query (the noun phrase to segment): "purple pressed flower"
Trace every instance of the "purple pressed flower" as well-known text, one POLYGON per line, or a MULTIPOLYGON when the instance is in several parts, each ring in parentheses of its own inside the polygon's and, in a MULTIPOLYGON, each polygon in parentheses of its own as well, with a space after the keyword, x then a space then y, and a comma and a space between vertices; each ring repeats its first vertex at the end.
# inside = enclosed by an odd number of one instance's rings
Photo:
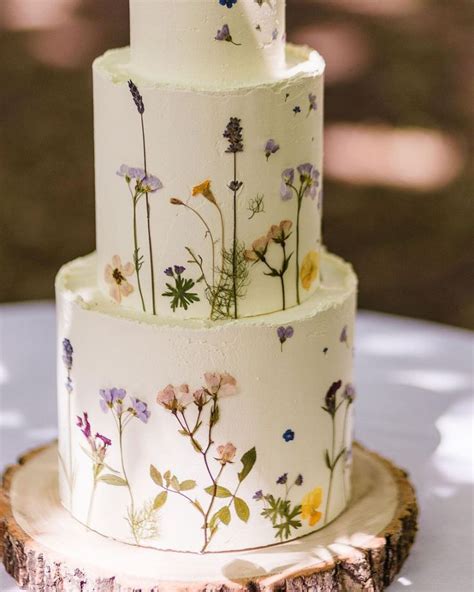
POLYGON ((172 277, 173 277, 173 271, 172 267, 169 267, 165 269, 164 272, 167 276, 172 277))
POLYGON ((309 102, 309 107, 308 114, 312 112, 310 111, 316 111, 317 109, 317 98, 315 94, 311 93, 310 92, 308 96, 309 102))
POLYGON ((104 446, 105 447, 110 446, 112 445, 112 441, 108 438, 98 433, 96 433, 95 438, 101 440, 104 446))
POLYGON ((293 109, 294 114, 297 115, 299 113, 301 113, 301 109, 300 106, 295 106, 293 109))
POLYGON ((350 404, 354 401, 356 394, 355 388, 354 387, 352 383, 347 383, 343 391, 342 396, 350 404))
POLYGON ((340 340, 341 343, 347 343, 348 339, 347 325, 345 325, 341 331, 340 340))
POLYGON ((285 442, 287 442, 287 443, 294 440, 295 436, 295 432, 291 429, 287 429, 283 434, 282 436, 285 442))
POLYGON ((294 335, 294 330, 292 326, 286 326, 288 327, 280 326, 277 330, 277 334, 281 344, 283 346, 284 343, 294 335))
POLYGON ((287 201, 292 198, 292 190, 290 186, 293 185, 295 172, 293 168, 288 168, 283 171, 281 176, 282 180, 280 191, 280 193, 282 200, 287 201))
POLYGON ((152 193, 162 188, 163 186, 160 180, 155 176, 151 175, 147 175, 140 182, 143 189, 146 193, 152 193))
POLYGON ((229 26, 226 24, 224 24, 221 29, 218 30, 216 35, 214 39, 218 41, 223 41, 231 43, 237 46, 241 45, 241 44, 234 41, 230 32, 229 26))
POLYGON ((68 376, 64 385, 66 389, 66 390, 70 395, 73 390, 73 384, 72 380, 70 376, 68 376))
POLYGON ((132 404, 131 411, 138 419, 144 423, 148 423, 147 422, 150 416, 150 412, 146 403, 137 398, 131 397, 130 399, 132 404))
POLYGON ((146 177, 144 169, 137 167, 131 167, 123 163, 118 170, 117 175, 125 178, 129 183, 132 178, 138 181, 142 181, 146 177))
POLYGON ((88 419, 88 414, 87 412, 83 412, 83 417, 77 416, 77 420, 76 423, 77 427, 79 427, 84 436, 88 439, 90 438, 91 434, 91 427, 90 423, 88 419))
POLYGON ((144 115, 143 114, 145 110, 144 106, 143 99, 137 87, 133 82, 134 81, 130 80, 128 82, 129 89, 132 96, 134 102, 140 115, 144 115))
POLYGON ((295 480, 295 485, 300 486, 303 484, 303 478, 302 474, 299 474, 295 480))
POLYGON ((71 343, 69 339, 64 338, 62 342, 63 355, 62 358, 64 365, 69 372, 72 368, 73 360, 73 348, 71 343))
POLYGON ((336 412, 336 395, 338 391, 342 385, 342 380, 337 381, 332 383, 326 394, 325 399, 326 411, 332 416, 334 416, 336 412))
POLYGON ((126 396, 126 391, 123 389, 111 388, 113 389, 101 389, 99 392, 101 398, 100 403, 101 408, 103 412, 106 412, 110 409, 115 408, 116 412, 121 414, 122 408, 122 403, 126 396))
POLYGON ((259 501, 263 499, 264 495, 262 490, 257 490, 259 491, 256 491, 253 497, 254 500, 259 501))
POLYGON ((231 117, 229 121, 223 134, 223 137, 227 139, 229 143, 226 153, 236 153, 243 152, 244 149, 243 144, 243 134, 242 136, 243 129, 241 125, 241 119, 236 117, 231 117))
POLYGON ((271 155, 277 152, 280 148, 279 144, 274 141, 276 140, 272 139, 270 139, 266 142, 265 147, 265 154, 267 161, 271 155))
POLYGON ((288 479, 288 473, 285 473, 279 477, 276 482, 278 484, 286 484, 288 479))
POLYGON ((276 27, 272 32, 272 40, 275 41, 277 39, 278 35, 278 30, 276 27))
POLYGON ((174 270, 177 275, 180 275, 185 271, 185 267, 176 265, 174 266, 174 270))
POLYGON ((319 186, 319 179, 320 173, 313 165, 309 163, 305 163, 297 167, 298 172, 300 176, 300 182, 305 186, 304 195, 309 195, 313 199, 316 197, 317 189, 319 186))

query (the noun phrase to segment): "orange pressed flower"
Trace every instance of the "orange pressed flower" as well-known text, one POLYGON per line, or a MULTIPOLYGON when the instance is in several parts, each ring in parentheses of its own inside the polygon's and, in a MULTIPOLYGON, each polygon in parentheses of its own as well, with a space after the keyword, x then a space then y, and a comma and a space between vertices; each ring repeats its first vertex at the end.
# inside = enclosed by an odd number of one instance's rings
POLYGON ((322 517, 322 513, 318 509, 321 504, 323 495, 322 488, 318 487, 313 490, 304 496, 301 505, 301 516, 303 520, 307 520, 311 527, 316 525, 322 517))

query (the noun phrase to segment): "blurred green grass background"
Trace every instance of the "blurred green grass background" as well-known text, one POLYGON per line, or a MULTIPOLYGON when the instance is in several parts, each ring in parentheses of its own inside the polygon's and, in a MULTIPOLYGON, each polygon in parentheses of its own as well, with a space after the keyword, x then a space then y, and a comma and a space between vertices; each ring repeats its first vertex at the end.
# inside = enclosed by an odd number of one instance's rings
MULTIPOLYGON (((474 28, 474 3, 461 0, 288 0, 288 40, 313 45, 327 59, 324 239, 329 249, 352 261, 360 277, 360 307, 474 328, 473 279, 473 210, 474 178, 471 167, 474 113, 472 36, 474 28)), ((61 264, 94 248, 94 198, 91 60, 107 49, 128 44, 128 0, 0 0, 0 302, 53 298, 54 275, 61 264)))

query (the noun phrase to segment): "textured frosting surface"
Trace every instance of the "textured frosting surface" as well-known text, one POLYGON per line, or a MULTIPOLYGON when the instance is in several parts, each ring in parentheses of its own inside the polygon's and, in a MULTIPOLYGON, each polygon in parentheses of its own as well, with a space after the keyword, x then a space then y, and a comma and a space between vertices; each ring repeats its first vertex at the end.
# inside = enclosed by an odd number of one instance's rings
POLYGON ((130 24, 132 65, 136 72, 148 78, 170 82, 191 82, 222 88, 236 83, 276 79, 283 74, 285 59, 285 0, 172 0, 130 0, 130 24))
POLYGON ((288 46, 286 77, 278 82, 255 84, 218 92, 190 86, 176 86, 135 78, 132 85, 126 84, 131 75, 129 49, 113 50, 94 63, 94 82, 98 275, 100 288, 122 306, 161 316, 216 319, 252 316, 291 307, 312 296, 318 286, 322 189, 323 61, 317 53, 305 48, 288 46), (143 182, 140 176, 146 168, 148 180, 143 182))
POLYGON ((295 538, 322 527, 341 512, 349 498, 353 391, 351 387, 356 278, 351 268, 335 256, 322 255, 322 283, 312 298, 296 308, 256 318, 211 323, 205 320, 169 320, 115 306, 97 290, 95 279, 96 255, 68 263, 57 277, 59 359, 58 363, 61 496, 64 505, 81 522, 103 534, 127 542, 164 549, 196 551, 230 550, 268 545, 295 538))

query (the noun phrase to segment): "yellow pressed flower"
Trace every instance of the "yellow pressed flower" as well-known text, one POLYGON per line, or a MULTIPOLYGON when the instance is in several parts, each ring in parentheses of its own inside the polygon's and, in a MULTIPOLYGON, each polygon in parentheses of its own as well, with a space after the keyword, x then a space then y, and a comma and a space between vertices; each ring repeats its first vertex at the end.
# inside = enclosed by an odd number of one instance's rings
POLYGON ((314 251, 309 251, 305 256, 302 263, 301 267, 300 276, 302 285, 305 290, 309 290, 311 286, 318 276, 319 268, 319 254, 314 251))
POLYGON ((211 181, 208 179, 192 188, 192 196, 201 195, 207 199, 212 203, 215 203, 215 198, 211 189, 211 181))
POLYGON ((309 522, 309 526, 313 526, 317 524, 322 517, 322 513, 318 509, 321 504, 322 500, 322 488, 318 487, 313 490, 304 496, 301 505, 301 516, 303 520, 307 520, 309 522))

